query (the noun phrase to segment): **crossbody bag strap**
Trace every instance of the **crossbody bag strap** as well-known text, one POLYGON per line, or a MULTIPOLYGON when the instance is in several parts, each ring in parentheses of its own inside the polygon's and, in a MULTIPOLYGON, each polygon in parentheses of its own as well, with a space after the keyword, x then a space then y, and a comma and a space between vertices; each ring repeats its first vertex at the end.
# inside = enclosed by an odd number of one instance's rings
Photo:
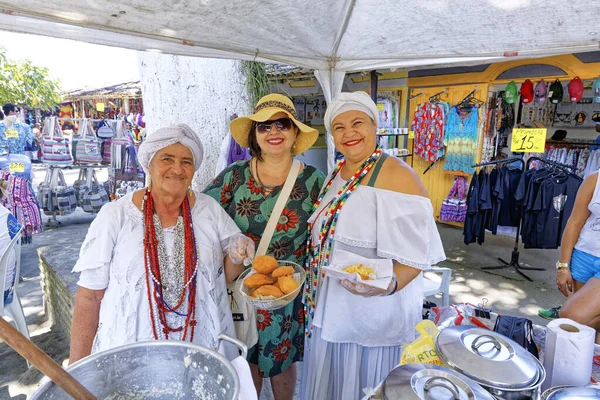
POLYGON ((277 224, 280 218, 281 214, 290 195, 297 177, 300 172, 302 164, 299 160, 294 160, 293 163, 281 192, 271 214, 266 227, 261 238, 256 254, 257 256, 266 254, 275 230, 277 224))

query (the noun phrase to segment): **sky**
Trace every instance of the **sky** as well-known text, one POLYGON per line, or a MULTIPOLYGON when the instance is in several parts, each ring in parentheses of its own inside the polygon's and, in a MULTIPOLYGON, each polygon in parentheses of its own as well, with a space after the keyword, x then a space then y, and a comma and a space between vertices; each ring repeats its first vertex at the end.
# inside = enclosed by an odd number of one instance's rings
POLYGON ((60 88, 65 91, 84 88, 98 88, 115 84, 139 80, 139 70, 137 56, 137 51, 49 37, 0 31, 0 47, 5 48, 8 58, 14 60, 23 60, 28 59, 35 65, 48 68, 52 76, 60 81, 60 88))

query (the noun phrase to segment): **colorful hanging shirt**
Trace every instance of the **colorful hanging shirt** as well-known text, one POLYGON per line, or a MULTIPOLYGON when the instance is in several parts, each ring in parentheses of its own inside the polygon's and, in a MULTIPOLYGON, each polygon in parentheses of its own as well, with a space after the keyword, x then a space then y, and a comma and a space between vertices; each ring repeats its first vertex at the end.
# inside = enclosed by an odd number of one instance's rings
POLYGON ((411 125, 411 129, 415 134, 415 154, 428 161, 433 162, 438 160, 440 152, 444 145, 444 106, 440 104, 433 104, 428 102, 419 105, 414 115, 413 121, 411 125))
MULTIPOLYGON (((274 187, 271 193, 266 192, 264 187, 252 177, 249 166, 251 161, 240 161, 229 166, 203 191, 218 201, 244 234, 253 239, 257 246, 283 186, 274 187)), ((258 342, 249 352, 248 361, 258 366, 261 376, 270 377, 280 374, 294 363, 303 359, 304 339, 304 312, 301 295, 285 307, 273 311, 257 310, 258 342)), ((306 166, 298 176, 287 203, 282 212, 267 253, 279 260, 291 261, 305 266, 308 223, 313 207, 324 181, 324 175, 312 166, 306 166)))
POLYGON ((32 145, 35 138, 29 126, 18 122, 14 123, 12 128, 8 129, 4 123, 0 121, 0 150, 6 149, 12 154, 24 154, 26 145, 32 145))
POLYGON ((447 151, 446 158, 443 169, 446 171, 473 174, 475 169, 471 166, 476 163, 477 150, 477 144, 479 125, 479 107, 474 107, 468 112, 462 112, 456 106, 451 109, 446 128, 444 141, 447 151))

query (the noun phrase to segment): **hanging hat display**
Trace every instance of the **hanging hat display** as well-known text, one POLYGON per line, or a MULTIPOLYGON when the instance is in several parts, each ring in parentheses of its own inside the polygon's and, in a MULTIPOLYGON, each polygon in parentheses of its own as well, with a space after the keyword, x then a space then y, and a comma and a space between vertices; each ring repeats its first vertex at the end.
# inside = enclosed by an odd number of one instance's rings
POLYGON ((548 94, 548 97, 553 104, 556 104, 561 103, 564 95, 564 90, 562 84, 557 78, 550 86, 548 94))
POLYGON ((512 81, 506 86, 504 94, 504 100, 507 104, 511 104, 515 103, 516 99, 517 99, 518 93, 517 87, 514 81, 512 81))
POLYGON ((543 79, 537 83, 535 87, 535 102, 541 104, 545 103, 547 98, 547 86, 544 80, 543 79))
POLYGON ((594 100, 596 103, 600 103, 600 77, 595 81, 594 86, 594 100))
POLYGON ((528 79, 522 84, 521 89, 521 99, 523 104, 528 104, 532 102, 534 98, 534 90, 533 83, 528 79))
POLYGON ((569 83, 568 87, 569 95, 571 102, 577 102, 581 100, 583 96, 584 89, 584 85, 580 78, 576 77, 569 83))

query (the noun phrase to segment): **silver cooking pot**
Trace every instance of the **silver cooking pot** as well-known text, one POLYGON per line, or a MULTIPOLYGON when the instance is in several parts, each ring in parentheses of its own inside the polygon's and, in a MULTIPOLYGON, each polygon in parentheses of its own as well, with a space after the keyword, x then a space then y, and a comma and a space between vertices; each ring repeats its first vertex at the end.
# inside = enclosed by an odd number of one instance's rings
POLYGON ((385 380, 382 389, 383 400, 435 400, 439 399, 468 400, 494 400, 493 396, 486 391, 477 383, 465 376, 448 368, 427 364, 409 364, 396 367, 385 380))
POLYGON ((561 386, 549 388, 542 394, 542 400, 569 400, 600 399, 600 389, 596 387, 583 387, 561 386))
POLYGON ((543 366, 537 359, 521 346, 512 340, 500 334, 485 329, 467 326, 457 326, 447 328, 441 331, 436 339, 435 348, 438 355, 449 367, 465 375, 478 383, 498 399, 509 400, 522 400, 539 399, 540 393, 540 387, 546 376, 543 366))
MULTIPOLYGON (((239 391, 239 378, 233 366, 227 359, 217 352, 201 346, 187 342, 175 341, 150 341, 126 345, 91 355, 68 367, 67 371, 100 400, 109 399, 121 400, 136 399, 186 399, 237 400, 239 391)), ((30 399, 59 400, 71 398, 53 382, 48 381, 35 392, 30 399)), ((232 343, 241 350, 242 356, 246 357, 247 349, 243 343, 226 335, 220 334, 218 340, 232 343)))

